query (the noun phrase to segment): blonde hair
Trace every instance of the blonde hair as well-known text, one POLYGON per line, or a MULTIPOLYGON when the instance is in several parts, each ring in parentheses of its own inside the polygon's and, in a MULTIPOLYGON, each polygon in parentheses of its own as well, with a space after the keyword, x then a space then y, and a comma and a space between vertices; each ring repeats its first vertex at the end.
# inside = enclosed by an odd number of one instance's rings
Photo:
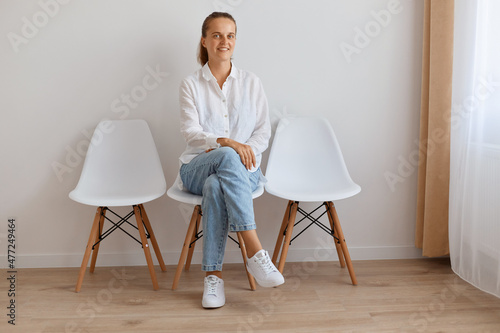
MULTIPOLYGON (((207 37, 206 34, 209 27, 210 22, 215 19, 220 18, 226 18, 232 20, 235 25, 235 34, 236 32, 236 24, 235 20, 229 13, 223 12, 214 12, 205 18, 205 19, 202 25, 202 29, 201 30, 203 39, 207 37)), ((208 54, 207 49, 202 45, 201 38, 200 41, 198 51, 198 61, 203 67, 208 61, 208 54)))

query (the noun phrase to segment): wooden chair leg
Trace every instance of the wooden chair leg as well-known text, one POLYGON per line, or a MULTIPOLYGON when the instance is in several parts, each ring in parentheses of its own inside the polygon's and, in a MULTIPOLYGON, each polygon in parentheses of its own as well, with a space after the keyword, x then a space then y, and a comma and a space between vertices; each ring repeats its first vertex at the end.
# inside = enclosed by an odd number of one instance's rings
POLYGON ((198 204, 193 211, 192 217, 188 228, 183 246, 177 267, 172 286, 172 290, 177 289, 178 284, 186 258, 188 254, 189 247, 195 226, 196 222, 201 211, 201 208, 198 204))
POLYGON ((107 209, 108 208, 103 208, 102 211, 99 221, 99 230, 95 237, 94 244, 96 243, 96 244, 92 253, 92 255, 90 267, 89 271, 90 273, 94 273, 96 261, 98 254, 100 243, 98 243, 97 242, 100 240, 100 236, 102 235, 102 232, 104 224, 104 219, 107 209))
POLYGON ((346 243, 342 229, 340 223, 335 207, 332 202, 328 202, 329 210, 332 214, 333 217, 334 227, 335 228, 340 241, 340 243, 342 250, 351 279, 353 285, 357 285, 357 280, 354 271, 352 263, 346 243))
POLYGON ((247 267, 247 253, 244 241, 242 236, 240 232, 237 232, 237 236, 243 259, 243 261, 247 275, 249 282, 251 291, 252 290, 256 290, 256 285, 254 277, 248 272, 247 267))
POLYGON ((142 245, 146 259, 153 285, 154 291, 159 289, 158 281, 157 280, 151 255, 149 248, 149 244, 147 240, 146 234, 144 229, 143 220, 141 216, 141 212, 139 206, 135 205, 133 207, 140 236, 142 245))
POLYGON ((201 220, 202 215, 201 206, 198 205, 195 209, 198 212, 195 224, 190 242, 188 253, 184 267, 185 271, 189 271, 191 262, 195 247, 196 242, 195 244, 196 235, 197 235, 201 220))
POLYGON ((288 221, 286 233, 282 251, 279 260, 278 270, 282 273, 283 273, 284 268, 292 234, 299 202, 293 202, 291 206, 290 217, 288 221))
POLYGON ((145 209, 142 203, 139 206, 142 217, 143 222, 147 229, 150 237, 153 248, 162 271, 166 271, 166 267, 163 259, 156 239, 151 225, 145 209))
POLYGON ((80 291, 83 281, 86 269, 90 256, 92 249, 99 227, 99 221, 101 217, 101 214, 103 207, 98 207, 95 216, 93 224, 91 230, 87 245, 82 262, 77 282, 75 289, 76 293, 80 291))
POLYGON ((334 242, 338 256, 341 268, 345 268, 345 262, 344 257, 340 243, 341 242, 336 240, 339 239, 337 231, 334 225, 333 215, 330 209, 329 203, 325 202, 324 204, 327 211, 328 218, 330 223, 330 226, 333 231, 333 236, 334 242))
POLYGON ((274 250, 272 260, 273 264, 276 265, 277 260, 283 243, 284 233, 287 226, 290 218, 290 214, 291 206, 294 202, 290 200, 288 203, 282 222, 274 250))

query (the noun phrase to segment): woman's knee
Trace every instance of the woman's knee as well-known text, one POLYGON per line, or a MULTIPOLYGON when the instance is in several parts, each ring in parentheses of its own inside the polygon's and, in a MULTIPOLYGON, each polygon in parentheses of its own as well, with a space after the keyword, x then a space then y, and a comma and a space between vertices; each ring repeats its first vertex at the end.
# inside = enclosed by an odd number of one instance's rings
POLYGON ((221 186, 219 179, 216 174, 211 174, 206 180, 203 187, 203 196, 207 196, 216 197, 220 195, 222 193, 221 186))
POLYGON ((223 161, 237 162, 241 163, 241 161, 240 157, 236 151, 232 148, 228 147, 221 147, 219 148, 214 150, 213 152, 219 155, 220 160, 223 161))
POLYGON ((231 169, 232 170, 236 170, 241 167, 241 171, 246 170, 246 169, 242 162, 241 163, 241 158, 239 154, 233 148, 227 147, 221 147, 215 150, 219 155, 218 162, 219 160, 219 165, 222 165, 231 169))

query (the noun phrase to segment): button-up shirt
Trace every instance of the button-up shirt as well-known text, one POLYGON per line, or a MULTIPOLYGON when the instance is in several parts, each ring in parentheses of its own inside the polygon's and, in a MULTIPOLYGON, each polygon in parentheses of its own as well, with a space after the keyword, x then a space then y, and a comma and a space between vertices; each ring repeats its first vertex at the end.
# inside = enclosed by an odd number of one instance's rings
POLYGON ((199 154, 209 149, 220 147, 216 140, 220 138, 230 138, 238 142, 246 144, 252 148, 256 158, 256 166, 249 171, 254 172, 260 165, 263 151, 267 149, 271 133, 268 105, 261 81, 257 76, 250 72, 238 69, 233 64, 229 75, 221 89, 216 79, 212 74, 207 62, 202 68, 183 80, 180 87, 181 131, 188 145, 180 158, 181 163, 188 163, 199 154))

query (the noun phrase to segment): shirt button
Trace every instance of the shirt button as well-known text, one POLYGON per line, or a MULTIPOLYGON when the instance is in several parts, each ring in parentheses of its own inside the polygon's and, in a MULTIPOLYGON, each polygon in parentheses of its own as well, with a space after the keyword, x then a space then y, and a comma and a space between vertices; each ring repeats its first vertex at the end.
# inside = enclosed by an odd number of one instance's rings
POLYGON ((223 99, 222 102, 225 103, 226 103, 226 99, 223 99))
POLYGON ((229 116, 227 114, 223 116, 227 118, 229 116))

